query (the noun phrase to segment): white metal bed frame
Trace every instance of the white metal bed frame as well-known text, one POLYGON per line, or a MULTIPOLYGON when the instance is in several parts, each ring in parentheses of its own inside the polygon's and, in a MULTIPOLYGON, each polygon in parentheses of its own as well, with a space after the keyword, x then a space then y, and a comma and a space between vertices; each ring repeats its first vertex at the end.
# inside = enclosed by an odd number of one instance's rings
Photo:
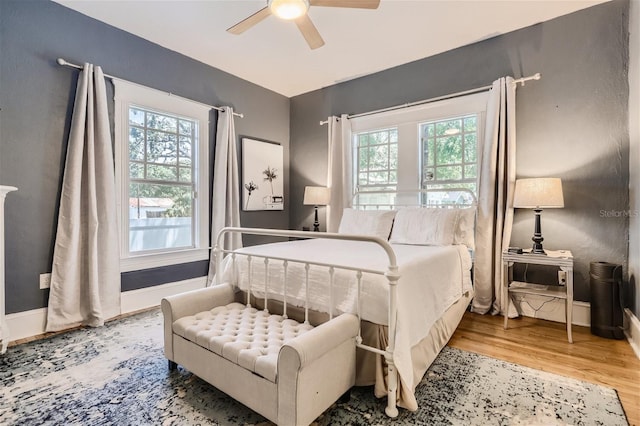
MULTIPOLYGON (((253 258, 263 259, 265 271, 264 308, 268 313, 268 270, 270 260, 282 261, 285 269, 284 275, 283 310, 283 317, 287 318, 287 275, 286 270, 289 262, 304 264, 306 273, 305 286, 305 323, 308 324, 309 306, 308 290, 309 282, 309 270, 312 265, 328 268, 330 279, 330 306, 328 310, 331 320, 333 316, 333 279, 335 269, 355 271, 358 283, 357 316, 361 321, 360 297, 362 273, 382 275, 387 278, 389 286, 389 311, 388 315, 389 339, 386 351, 362 343, 361 330, 357 333, 356 346, 368 351, 384 356, 388 369, 388 399, 385 411, 388 416, 395 417, 399 414, 396 404, 398 378, 396 369, 393 359, 393 349, 395 345, 395 336, 397 308, 397 284, 400 277, 395 253, 388 242, 377 237, 331 233, 320 233, 316 232, 276 230, 253 228, 228 227, 222 229, 219 234, 214 249, 216 264, 216 271, 222 271, 222 259, 225 254, 230 254, 234 263, 238 255, 247 257, 249 276, 249 288, 246 301, 247 306, 251 306, 250 299, 252 289, 251 280, 251 262, 253 258), (254 235, 302 238, 316 238, 370 242, 379 245, 385 252, 389 261, 386 271, 381 271, 339 266, 319 262, 307 261, 301 261, 269 256, 241 253, 231 250, 222 249, 221 244, 225 235, 231 233, 238 233, 254 235)), ((222 274, 216 273, 215 285, 221 284, 218 277, 222 274)))
MULTIPOLYGON (((284 269, 283 317, 287 319, 287 270, 289 262, 303 264, 305 269, 305 304, 304 308, 305 324, 309 324, 309 270, 312 265, 327 268, 329 276, 330 292, 328 312, 329 320, 333 318, 334 305, 333 296, 333 284, 335 269, 354 271, 356 275, 358 288, 357 295, 357 318, 362 321, 360 303, 361 285, 363 273, 382 275, 386 277, 389 287, 388 336, 388 345, 384 350, 363 344, 360 328, 356 340, 357 347, 383 356, 387 365, 387 404, 384 411, 390 418, 398 417, 397 398, 399 376, 393 358, 397 320, 397 287, 400 277, 395 253, 389 242, 377 237, 360 235, 316 232, 235 227, 225 227, 219 232, 213 249, 216 265, 215 285, 222 284, 220 280, 223 258, 227 255, 231 255, 234 269, 237 255, 247 257, 249 286, 246 296, 246 305, 250 307, 252 287, 252 262, 254 258, 262 259, 265 271, 264 294, 264 309, 268 314, 268 293, 269 277, 268 272, 271 260, 281 261, 284 269), (389 261, 386 270, 373 270, 309 261, 294 260, 280 257, 242 253, 222 248, 225 235, 233 233, 291 238, 345 240, 375 243, 384 250, 389 261)), ((470 206, 459 204, 440 204, 435 206, 422 203, 422 194, 435 191, 462 192, 470 194, 475 206, 476 202, 475 194, 465 188, 451 188, 440 190, 398 191, 370 191, 365 194, 419 194, 422 207, 466 208, 470 206)), ((398 204, 365 204, 359 203, 354 205, 361 208, 372 207, 379 208, 398 207, 398 204)), ((354 194, 354 201, 359 194, 354 194)))

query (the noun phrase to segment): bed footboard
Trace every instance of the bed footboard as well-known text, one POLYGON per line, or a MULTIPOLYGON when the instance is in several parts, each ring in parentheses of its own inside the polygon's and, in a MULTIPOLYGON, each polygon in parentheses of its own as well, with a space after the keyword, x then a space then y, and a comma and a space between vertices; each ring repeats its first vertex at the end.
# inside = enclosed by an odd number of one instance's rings
MULTIPOLYGON (((222 229, 217 237, 214 252, 216 263, 216 271, 215 284, 221 284, 222 261, 225 256, 230 255, 235 263, 235 256, 246 256, 249 264, 256 259, 261 260, 264 265, 266 278, 270 261, 275 260, 284 262, 285 274, 284 311, 284 317, 287 318, 286 279, 286 270, 288 259, 268 256, 259 256, 222 249, 222 244, 226 234, 235 233, 255 235, 309 239, 314 238, 368 242, 376 244, 382 248, 387 255, 388 263, 383 270, 364 270, 309 261, 299 262, 304 263, 307 271, 311 265, 327 267, 331 276, 330 281, 333 286, 333 269, 339 269, 354 270, 358 275, 358 290, 357 316, 360 324, 361 317, 359 297, 360 293, 360 280, 363 272, 383 275, 386 279, 389 286, 388 316, 389 338, 387 349, 383 350, 363 344, 360 329, 356 341, 356 346, 364 350, 371 351, 384 357, 388 367, 387 376, 388 388, 386 414, 390 417, 395 417, 399 414, 396 404, 399 378, 394 361, 394 355, 397 315, 397 285, 400 277, 395 252, 388 242, 380 238, 371 236, 295 231, 249 228, 228 227, 222 229)), ((308 281, 307 273, 307 287, 305 295, 305 323, 308 323, 309 300, 308 281)), ((268 279, 265 278, 264 289, 265 307, 267 303, 268 287, 268 279)), ((251 292, 252 288, 250 283, 246 303, 250 306, 251 292)), ((333 299, 328 310, 330 319, 333 319, 333 299)), ((329 292, 332 298, 333 293, 332 286, 329 292)), ((259 266, 261 262, 256 262, 259 266)))

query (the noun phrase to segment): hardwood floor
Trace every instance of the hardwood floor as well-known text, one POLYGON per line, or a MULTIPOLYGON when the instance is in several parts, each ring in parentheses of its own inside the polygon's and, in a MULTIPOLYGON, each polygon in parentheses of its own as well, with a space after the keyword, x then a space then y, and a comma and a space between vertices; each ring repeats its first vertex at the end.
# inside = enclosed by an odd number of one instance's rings
POLYGON ((502 316, 480 315, 467 312, 454 335, 449 342, 449 346, 549 372, 607 386, 616 389, 631 425, 640 426, 640 359, 637 358, 627 340, 615 340, 602 338, 591 334, 589 328, 573 326, 573 344, 567 343, 565 324, 524 317, 509 321, 509 330, 503 330, 503 320, 502 316))

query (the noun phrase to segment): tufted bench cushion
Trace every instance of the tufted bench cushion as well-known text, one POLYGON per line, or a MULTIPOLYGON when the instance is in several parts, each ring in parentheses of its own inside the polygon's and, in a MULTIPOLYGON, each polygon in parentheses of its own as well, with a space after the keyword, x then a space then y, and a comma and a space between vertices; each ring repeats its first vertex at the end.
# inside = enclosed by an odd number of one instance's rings
POLYGON ((224 306, 219 306, 211 310, 180 318, 173 323, 173 332, 178 335, 199 345, 240 366, 257 374, 274 383, 276 383, 278 355, 281 347, 290 340, 313 329, 311 325, 299 323, 295 320, 289 319, 237 303, 231 303, 224 306))

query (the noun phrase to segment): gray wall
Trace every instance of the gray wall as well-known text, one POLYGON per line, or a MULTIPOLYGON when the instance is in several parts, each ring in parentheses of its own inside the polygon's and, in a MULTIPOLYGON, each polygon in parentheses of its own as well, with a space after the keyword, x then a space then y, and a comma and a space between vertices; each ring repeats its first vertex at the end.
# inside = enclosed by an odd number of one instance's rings
MULTIPOLYGON (((51 269, 62 168, 64 161, 78 71, 55 64, 56 57, 62 57, 74 63, 90 62, 102 66, 106 73, 141 84, 213 105, 230 105, 246 115, 244 119, 235 119, 238 138, 245 136, 282 143, 285 151, 285 212, 242 212, 241 219, 244 226, 287 228, 289 223, 288 203, 289 123, 290 101, 285 97, 85 16, 52 2, 0 0, 0 184, 17 186, 19 191, 8 196, 6 202, 6 309, 8 314, 44 307, 48 300, 48 290, 40 290, 38 275, 51 269)), ((127 290, 206 275, 208 265, 206 261, 123 274, 122 289, 127 290)), ((215 138, 215 113, 210 132, 215 138)))
MULTIPOLYGON (((544 211, 542 223, 547 249, 571 249, 576 259, 575 292, 578 300, 589 301, 589 262, 608 261, 627 265, 628 217, 603 217, 602 212, 624 212, 629 208, 629 157, 627 60, 628 56, 628 1, 615 1, 378 73, 291 98, 291 226, 297 228, 311 224, 312 209, 301 204, 304 185, 326 184, 327 128, 317 124, 329 115, 345 113, 354 114, 439 96, 487 85, 497 78, 506 75, 519 77, 541 72, 542 80, 517 88, 517 177, 554 176, 563 178, 566 208, 544 211)), ((529 248, 533 229, 533 212, 516 210, 512 244, 529 248)))

